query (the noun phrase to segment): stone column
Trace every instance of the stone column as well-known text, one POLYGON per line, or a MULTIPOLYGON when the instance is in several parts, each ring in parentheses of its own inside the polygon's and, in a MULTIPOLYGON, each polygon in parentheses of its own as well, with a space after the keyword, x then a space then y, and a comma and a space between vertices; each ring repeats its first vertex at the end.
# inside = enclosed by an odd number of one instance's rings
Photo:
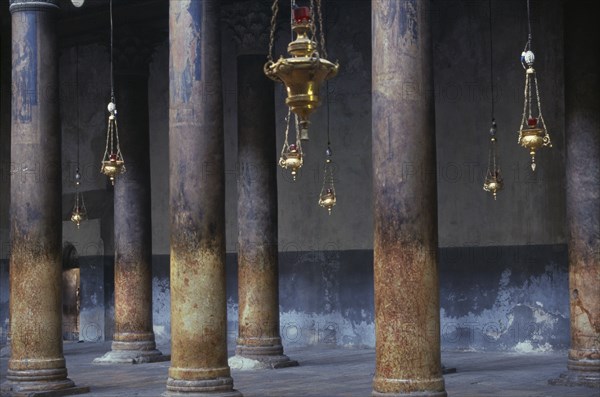
POLYGON ((120 29, 120 39, 115 43, 114 70, 115 90, 120 146, 125 160, 126 172, 116 177, 114 192, 115 272, 115 329, 111 350, 102 357, 95 359, 94 363, 143 363, 169 360, 169 356, 162 355, 156 348, 152 316, 152 240, 148 95, 148 64, 153 48, 148 35, 142 36, 139 32, 135 35, 131 32, 120 29))
POLYGON ((585 2, 566 2, 564 8, 565 52, 565 83, 566 192, 569 270, 571 342, 568 358, 567 371, 558 379, 549 380, 551 384, 568 385, 585 385, 593 387, 600 387, 600 187, 600 86, 599 74, 600 66, 600 54, 594 50, 600 43, 597 33, 597 22, 585 2))
POLYGON ((372 4, 372 39, 373 135, 372 140, 374 216, 375 221, 374 242, 375 319, 376 325, 376 365, 373 383, 373 396, 393 396, 446 397, 440 359, 439 292, 437 261, 437 211, 434 106, 429 0, 416 1, 374 0, 372 4))
POLYGON ((221 81, 220 0, 181 0, 169 2, 170 34, 170 107, 169 124, 170 178, 170 212, 171 246, 170 258, 172 359, 165 396, 191 395, 196 396, 242 396, 234 387, 227 361, 225 257, 225 216, 223 110, 221 81))
POLYGON ((238 271, 239 323, 236 356, 229 359, 229 364, 236 369, 278 368, 298 365, 297 361, 290 360, 283 352, 279 324, 277 189, 277 162, 274 85, 262 72, 267 58, 269 33, 268 29, 257 30, 255 26, 269 26, 271 10, 265 2, 250 1, 235 4, 230 10, 227 20, 232 26, 238 46, 237 72, 238 130, 238 271))
MULTIPOLYGON (((8 275, 8 252, 7 248, 9 240, 9 223, 10 183, 10 129, 11 122, 10 118, 11 110, 11 58, 10 13, 0 14, 0 245, 0 277, 4 274, 8 275)), ((0 309, 0 357, 10 357, 9 323, 5 323, 4 319, 7 314, 10 319, 10 314, 0 309)), ((5 294, 9 294, 8 280, 0 281, 0 300, 5 301, 5 294)))
POLYGON ((90 391, 85 387, 78 387, 68 378, 62 343, 62 274, 61 157, 58 98, 58 53, 55 20, 59 1, 51 0, 33 2, 14 0, 9 4, 12 17, 12 76, 13 88, 11 124, 11 212, 10 216, 11 234, 10 276, 11 350, 6 381, 1 387, 2 395, 15 396, 30 395, 36 392, 50 392, 54 395, 76 394, 90 391))

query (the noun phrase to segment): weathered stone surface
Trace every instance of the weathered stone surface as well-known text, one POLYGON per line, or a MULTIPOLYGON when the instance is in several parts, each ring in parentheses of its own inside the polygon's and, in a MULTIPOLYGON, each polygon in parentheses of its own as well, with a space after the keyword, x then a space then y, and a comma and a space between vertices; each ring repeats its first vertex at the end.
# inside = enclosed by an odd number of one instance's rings
POLYGON ((203 395, 242 396, 234 388, 227 360, 226 325, 224 174, 223 107, 222 103, 219 17, 220 1, 170 1, 170 129, 169 134, 170 166, 171 288, 172 365, 169 369, 166 395, 203 395))
POLYGON ((292 366, 298 364, 284 355, 279 329, 278 246, 277 212, 276 149, 274 94, 273 83, 263 75, 262 66, 265 62, 265 55, 245 55, 238 58, 238 158, 240 173, 238 180, 238 280, 239 302, 239 335, 237 340, 236 355, 242 358, 260 361, 261 365, 239 365, 239 360, 230 361, 230 365, 243 369, 260 368, 275 368, 283 365, 292 366))
POLYGON ((550 382, 554 384, 581 385, 600 387, 600 238, 599 232, 600 218, 600 116, 598 112, 600 106, 598 69, 600 65, 600 56, 596 51, 589 52, 589 46, 599 45, 600 39, 594 32, 595 20, 586 10, 585 5, 570 5, 565 5, 565 42, 574 43, 566 48, 568 59, 578 59, 577 63, 565 62, 565 98, 566 176, 567 222, 568 230, 571 343, 568 356, 568 372, 550 382))
POLYGON ((380 0, 372 2, 373 44, 373 187, 375 224, 374 241, 375 308, 376 328, 376 364, 373 388, 373 396, 446 396, 440 360, 439 296, 437 258, 437 212, 434 107, 432 91, 432 75, 429 1, 413 1, 380 0))
POLYGON ((61 195, 61 170, 58 102, 56 96, 58 92, 58 59, 56 35, 55 12, 58 8, 56 1, 35 2, 12 1, 12 80, 15 86, 12 99, 11 152, 12 169, 11 176, 11 241, 10 274, 11 351, 6 380, 2 387, 2 395, 15 396, 36 392, 59 391, 63 394, 90 391, 86 388, 77 388, 67 376, 62 340, 62 324, 61 195))

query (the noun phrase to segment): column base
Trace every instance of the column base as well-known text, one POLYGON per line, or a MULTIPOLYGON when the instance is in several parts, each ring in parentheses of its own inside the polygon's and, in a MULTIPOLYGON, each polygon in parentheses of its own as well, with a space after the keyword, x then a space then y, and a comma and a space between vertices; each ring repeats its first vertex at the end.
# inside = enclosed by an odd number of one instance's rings
POLYGON ((229 358, 228 363, 231 369, 239 370, 270 369, 276 369, 299 366, 299 363, 285 355, 267 356, 248 356, 236 355, 229 358))
POLYGON ((568 370, 560 375, 559 378, 552 379, 548 380, 548 384, 556 386, 582 386, 594 388, 600 388, 600 372, 591 372, 568 370))
POLYGON ((426 379, 402 379, 386 378, 375 376, 373 380, 373 386, 372 397, 447 397, 447 393, 445 390, 445 385, 443 377, 426 379), (411 389, 415 391, 408 391, 411 389), (413 389, 422 389, 416 390, 413 389))
POLYGON ((438 392, 420 392, 398 393, 393 392, 391 393, 382 393, 375 391, 372 392, 372 397, 447 397, 446 391, 438 392))
POLYGON ((113 341, 111 347, 112 350, 100 357, 93 360, 93 364, 137 364, 170 361, 170 355, 164 355, 157 349, 154 340, 145 340, 143 341, 113 341))
POLYGON ((243 394, 233 388, 233 379, 230 377, 223 377, 221 378, 202 380, 177 380, 172 378, 168 378, 167 383, 167 391, 161 395, 164 397, 174 397, 178 396, 193 397, 243 397, 243 394))
POLYGON ((283 349, 280 338, 259 339, 246 339, 238 338, 238 343, 236 347, 236 356, 229 358, 229 367, 240 370, 267 369, 274 369, 298 366, 298 362, 283 354, 283 349), (239 343, 242 341, 253 343, 239 343))
POLYGON ((159 350, 144 351, 136 350, 114 350, 109 352, 108 352, 102 356, 93 360, 93 364, 138 364, 159 362, 170 361, 171 356, 162 354, 159 350))
POLYGON ((69 379, 62 380, 64 381, 50 382, 20 382, 8 381, 4 382, 0 388, 0 397, 58 397, 81 394, 90 392, 90 388, 86 386, 75 386, 74 382, 69 379))

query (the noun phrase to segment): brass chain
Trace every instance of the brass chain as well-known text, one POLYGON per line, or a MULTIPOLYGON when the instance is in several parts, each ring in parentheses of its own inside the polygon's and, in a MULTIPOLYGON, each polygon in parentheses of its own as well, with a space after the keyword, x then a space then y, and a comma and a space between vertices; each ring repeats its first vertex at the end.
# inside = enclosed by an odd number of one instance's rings
POLYGON ((275 38, 276 24, 276 20, 279 8, 278 4, 278 0, 274 0, 271 8, 272 12, 271 24, 270 37, 269 47, 268 60, 272 62, 274 61, 273 54, 273 50, 275 38))
POLYGON ((321 0, 316 0, 317 5, 317 9, 319 21, 320 39, 320 44, 322 56, 326 59, 328 58, 327 51, 325 45, 325 37, 323 27, 323 22, 321 4, 321 0))
POLYGON ((315 11, 314 0, 310 0, 310 26, 311 28, 312 40, 315 40, 316 36, 316 32, 315 15, 315 11))

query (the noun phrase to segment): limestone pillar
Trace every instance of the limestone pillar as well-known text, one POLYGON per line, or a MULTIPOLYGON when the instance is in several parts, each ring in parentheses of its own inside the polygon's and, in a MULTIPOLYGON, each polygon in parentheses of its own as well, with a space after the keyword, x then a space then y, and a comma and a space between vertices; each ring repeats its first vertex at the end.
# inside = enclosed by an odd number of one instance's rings
POLYGON ((11 350, 6 380, 2 387, 2 396, 24 396, 39 392, 53 392, 57 395, 75 394, 90 391, 85 387, 78 387, 68 378, 62 343, 62 284, 61 155, 58 98, 58 54, 55 19, 58 9, 58 1, 50 0, 33 2, 14 0, 9 3, 12 19, 12 76, 13 88, 11 126, 11 212, 10 216, 11 234, 10 276, 11 350))
POLYGON ((376 344, 376 365, 373 383, 373 396, 395 396, 446 397, 440 359, 439 292, 437 261, 437 212, 434 108, 429 0, 415 2, 391 0, 374 0, 372 4, 373 116, 372 156, 373 160, 374 238, 374 261, 376 344))
POLYGON ((600 54, 594 50, 600 43, 595 19, 585 2, 566 2, 564 11, 565 47, 565 110, 567 226, 568 236, 571 343, 568 355, 567 371, 558 379, 551 380, 550 383, 564 385, 585 385, 600 388, 600 170, 600 81, 597 74, 600 69, 600 54))
POLYGON ((230 366, 241 370, 259 368, 278 368, 298 365, 297 361, 290 360, 283 352, 279 326, 278 230, 277 215, 277 162, 274 85, 262 72, 267 58, 269 33, 268 29, 255 30, 256 24, 269 27, 271 10, 267 3, 251 1, 234 4, 227 21, 232 24, 238 46, 237 73, 238 131, 238 264, 239 323, 236 356, 229 359, 230 366))
POLYGON ((152 51, 152 43, 147 40, 148 35, 142 36, 139 32, 135 35, 129 31, 120 29, 120 39, 115 43, 114 70, 115 89, 120 145, 125 161, 127 172, 116 177, 114 190, 115 286, 115 329, 111 350, 102 357, 95 359, 94 363, 143 363, 168 360, 169 358, 156 349, 152 315, 152 240, 148 96, 148 64, 152 51))
POLYGON ((165 396, 242 396, 234 388, 227 360, 225 259, 225 216, 223 110, 221 81, 220 0, 181 0, 169 2, 170 34, 170 113, 169 117, 171 250, 170 255, 172 359, 165 396))
MULTIPOLYGON (((0 15, 0 187, 0 272, 4 271, 2 268, 9 265, 3 262, 8 259, 7 247, 9 240, 8 230, 9 226, 10 180, 10 128, 11 122, 10 118, 11 106, 11 58, 10 13, 0 15)), ((4 318, 5 312, 0 310, 0 357, 10 357, 10 343, 9 336, 10 324, 5 322, 4 318)), ((4 283, 0 279, 0 288, 4 288, 5 293, 9 292, 8 282, 4 283)), ((10 312, 7 317, 10 318, 10 312)))

